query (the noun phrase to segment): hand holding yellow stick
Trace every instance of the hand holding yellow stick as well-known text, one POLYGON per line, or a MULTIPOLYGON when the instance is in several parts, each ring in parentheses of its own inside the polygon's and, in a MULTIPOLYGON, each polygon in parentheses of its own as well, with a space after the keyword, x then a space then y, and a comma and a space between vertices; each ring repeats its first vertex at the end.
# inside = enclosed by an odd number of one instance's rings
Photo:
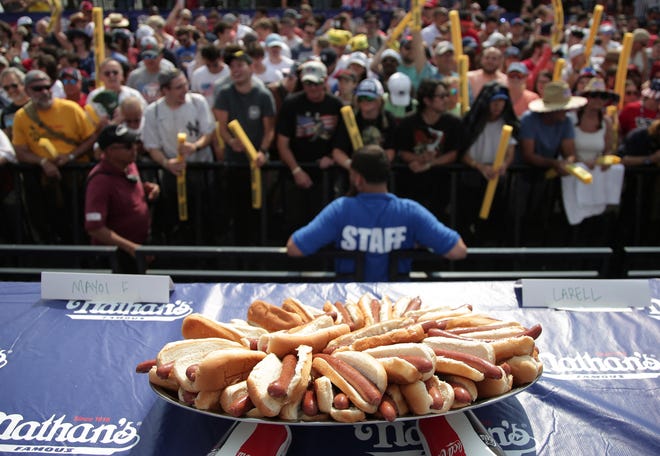
POLYGON ((228 123, 227 126, 230 131, 243 145, 248 156, 250 164, 251 176, 252 204, 252 209, 260 209, 262 206, 262 193, 261 170, 256 163, 258 152, 238 121, 235 119, 228 123))
MULTIPOLYGON (((178 210, 179 220, 184 221, 188 220, 187 194, 186 177, 186 169, 182 168, 181 174, 177 175, 177 192, 178 210)), ((177 134, 177 142, 179 150, 177 160, 182 163, 185 159, 181 152, 181 149, 187 138, 186 132, 181 132, 177 134)))
POLYGON ((38 141, 38 145, 45 151, 51 161, 58 157, 58 154, 53 144, 50 140, 50 139, 42 137, 38 141))
MULTIPOLYGON (((501 130, 501 134, 495 160, 493 164, 493 170, 497 172, 501 167, 503 163, 509 143, 513 128, 509 125, 504 125, 501 130)), ((489 180, 484 196, 479 216, 482 219, 488 219, 499 178, 499 173, 494 178, 489 180)))
POLYGON ((554 68, 552 80, 554 82, 563 80, 562 79, 562 72, 565 65, 565 59, 561 58, 560 58, 556 60, 554 68))
POLYGON ((351 106, 343 106, 340 110, 352 144, 354 152, 362 148, 363 144, 362 138, 358 128, 353 110, 351 106))
POLYGON ((400 21, 391 33, 388 42, 388 47, 392 47, 398 40, 401 35, 412 19, 412 12, 409 11, 400 21))

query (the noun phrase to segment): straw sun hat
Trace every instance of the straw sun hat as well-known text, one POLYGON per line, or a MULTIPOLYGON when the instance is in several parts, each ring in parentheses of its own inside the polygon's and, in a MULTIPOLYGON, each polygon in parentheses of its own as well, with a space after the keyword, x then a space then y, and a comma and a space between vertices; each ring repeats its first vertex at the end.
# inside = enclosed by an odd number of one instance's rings
POLYGON ((563 81, 549 82, 545 87, 544 91, 544 95, 542 99, 533 100, 528 106, 530 111, 541 113, 576 109, 584 106, 587 102, 586 98, 578 96, 572 96, 570 89, 567 83, 563 81))

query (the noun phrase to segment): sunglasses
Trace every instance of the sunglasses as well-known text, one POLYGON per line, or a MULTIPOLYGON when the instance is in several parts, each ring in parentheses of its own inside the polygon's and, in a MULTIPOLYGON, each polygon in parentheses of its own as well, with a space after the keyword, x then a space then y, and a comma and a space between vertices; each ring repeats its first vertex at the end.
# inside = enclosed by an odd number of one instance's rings
POLYGON ((9 84, 1 87, 7 92, 11 89, 16 89, 18 88, 18 84, 15 83, 9 84))
POLYGON ((527 76, 520 73, 510 73, 508 76, 509 79, 519 80, 526 79, 527 77, 527 76))
POLYGON ((51 88, 51 86, 49 85, 37 85, 29 87, 29 89, 35 92, 40 92, 48 90, 48 92, 51 88))
POLYGON ((108 70, 103 72, 104 76, 108 77, 109 76, 115 76, 119 75, 119 71, 117 70, 108 70))
POLYGON ((317 82, 307 81, 303 81, 303 83, 301 83, 305 86, 312 87, 316 87, 322 85, 322 83, 321 82, 315 83, 317 82))
POLYGON ((61 79, 62 83, 65 85, 73 85, 77 84, 78 80, 76 79, 70 79, 66 78, 68 79, 61 79))
POLYGON ((377 99, 372 97, 366 96, 360 96, 356 98, 358 102, 369 102, 374 101, 377 99))
POLYGON ((585 95, 589 98, 599 99, 604 100, 609 100, 610 98, 610 94, 603 92, 596 92, 592 93, 588 93, 585 95))
POLYGON ((445 93, 447 92, 439 94, 434 94, 433 97, 443 99, 445 99, 449 97, 449 93, 445 93))

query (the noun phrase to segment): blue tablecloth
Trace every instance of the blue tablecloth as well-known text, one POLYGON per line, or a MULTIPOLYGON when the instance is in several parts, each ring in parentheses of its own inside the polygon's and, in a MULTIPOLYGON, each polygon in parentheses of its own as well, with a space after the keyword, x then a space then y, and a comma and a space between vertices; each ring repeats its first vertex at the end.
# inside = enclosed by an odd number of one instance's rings
MULTIPOLYGON (((474 411, 507 455, 660 455, 659 347, 660 281, 652 280, 653 303, 638 303, 645 307, 624 312, 578 312, 519 308, 513 282, 372 284, 178 284, 168 304, 140 304, 41 300, 39 284, 0 282, 0 454, 43 453, 146 455, 205 455, 230 427, 233 421, 201 414, 168 403, 154 395, 145 376, 133 371, 139 362, 152 358, 166 342, 180 339, 181 319, 190 312, 200 312, 223 321, 243 317, 250 302, 257 298, 278 304, 291 295, 319 308, 326 299, 334 301, 357 297, 366 292, 395 299, 405 295, 420 295, 426 305, 471 303, 476 310, 531 325, 540 322, 544 331, 537 342, 546 370, 540 381, 519 395, 474 411)), ((293 438, 289 455, 423 455, 414 420, 399 424, 316 427, 292 426, 293 438)))

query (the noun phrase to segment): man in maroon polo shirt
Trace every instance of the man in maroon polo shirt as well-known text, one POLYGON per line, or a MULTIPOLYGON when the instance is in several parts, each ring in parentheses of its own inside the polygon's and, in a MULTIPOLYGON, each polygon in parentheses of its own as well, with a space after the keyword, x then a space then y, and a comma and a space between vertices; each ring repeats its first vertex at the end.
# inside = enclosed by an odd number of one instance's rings
POLYGON ((151 182, 141 182, 138 170, 135 163, 137 152, 136 144, 137 134, 122 125, 109 125, 103 129, 97 140, 100 148, 103 152, 102 159, 92 170, 87 179, 85 206, 85 228, 94 244, 114 245, 120 248, 119 263, 121 273, 137 273, 136 264, 134 260, 135 250, 139 245, 146 242, 150 231, 150 215, 147 202, 155 199, 159 193, 158 185, 151 182))

